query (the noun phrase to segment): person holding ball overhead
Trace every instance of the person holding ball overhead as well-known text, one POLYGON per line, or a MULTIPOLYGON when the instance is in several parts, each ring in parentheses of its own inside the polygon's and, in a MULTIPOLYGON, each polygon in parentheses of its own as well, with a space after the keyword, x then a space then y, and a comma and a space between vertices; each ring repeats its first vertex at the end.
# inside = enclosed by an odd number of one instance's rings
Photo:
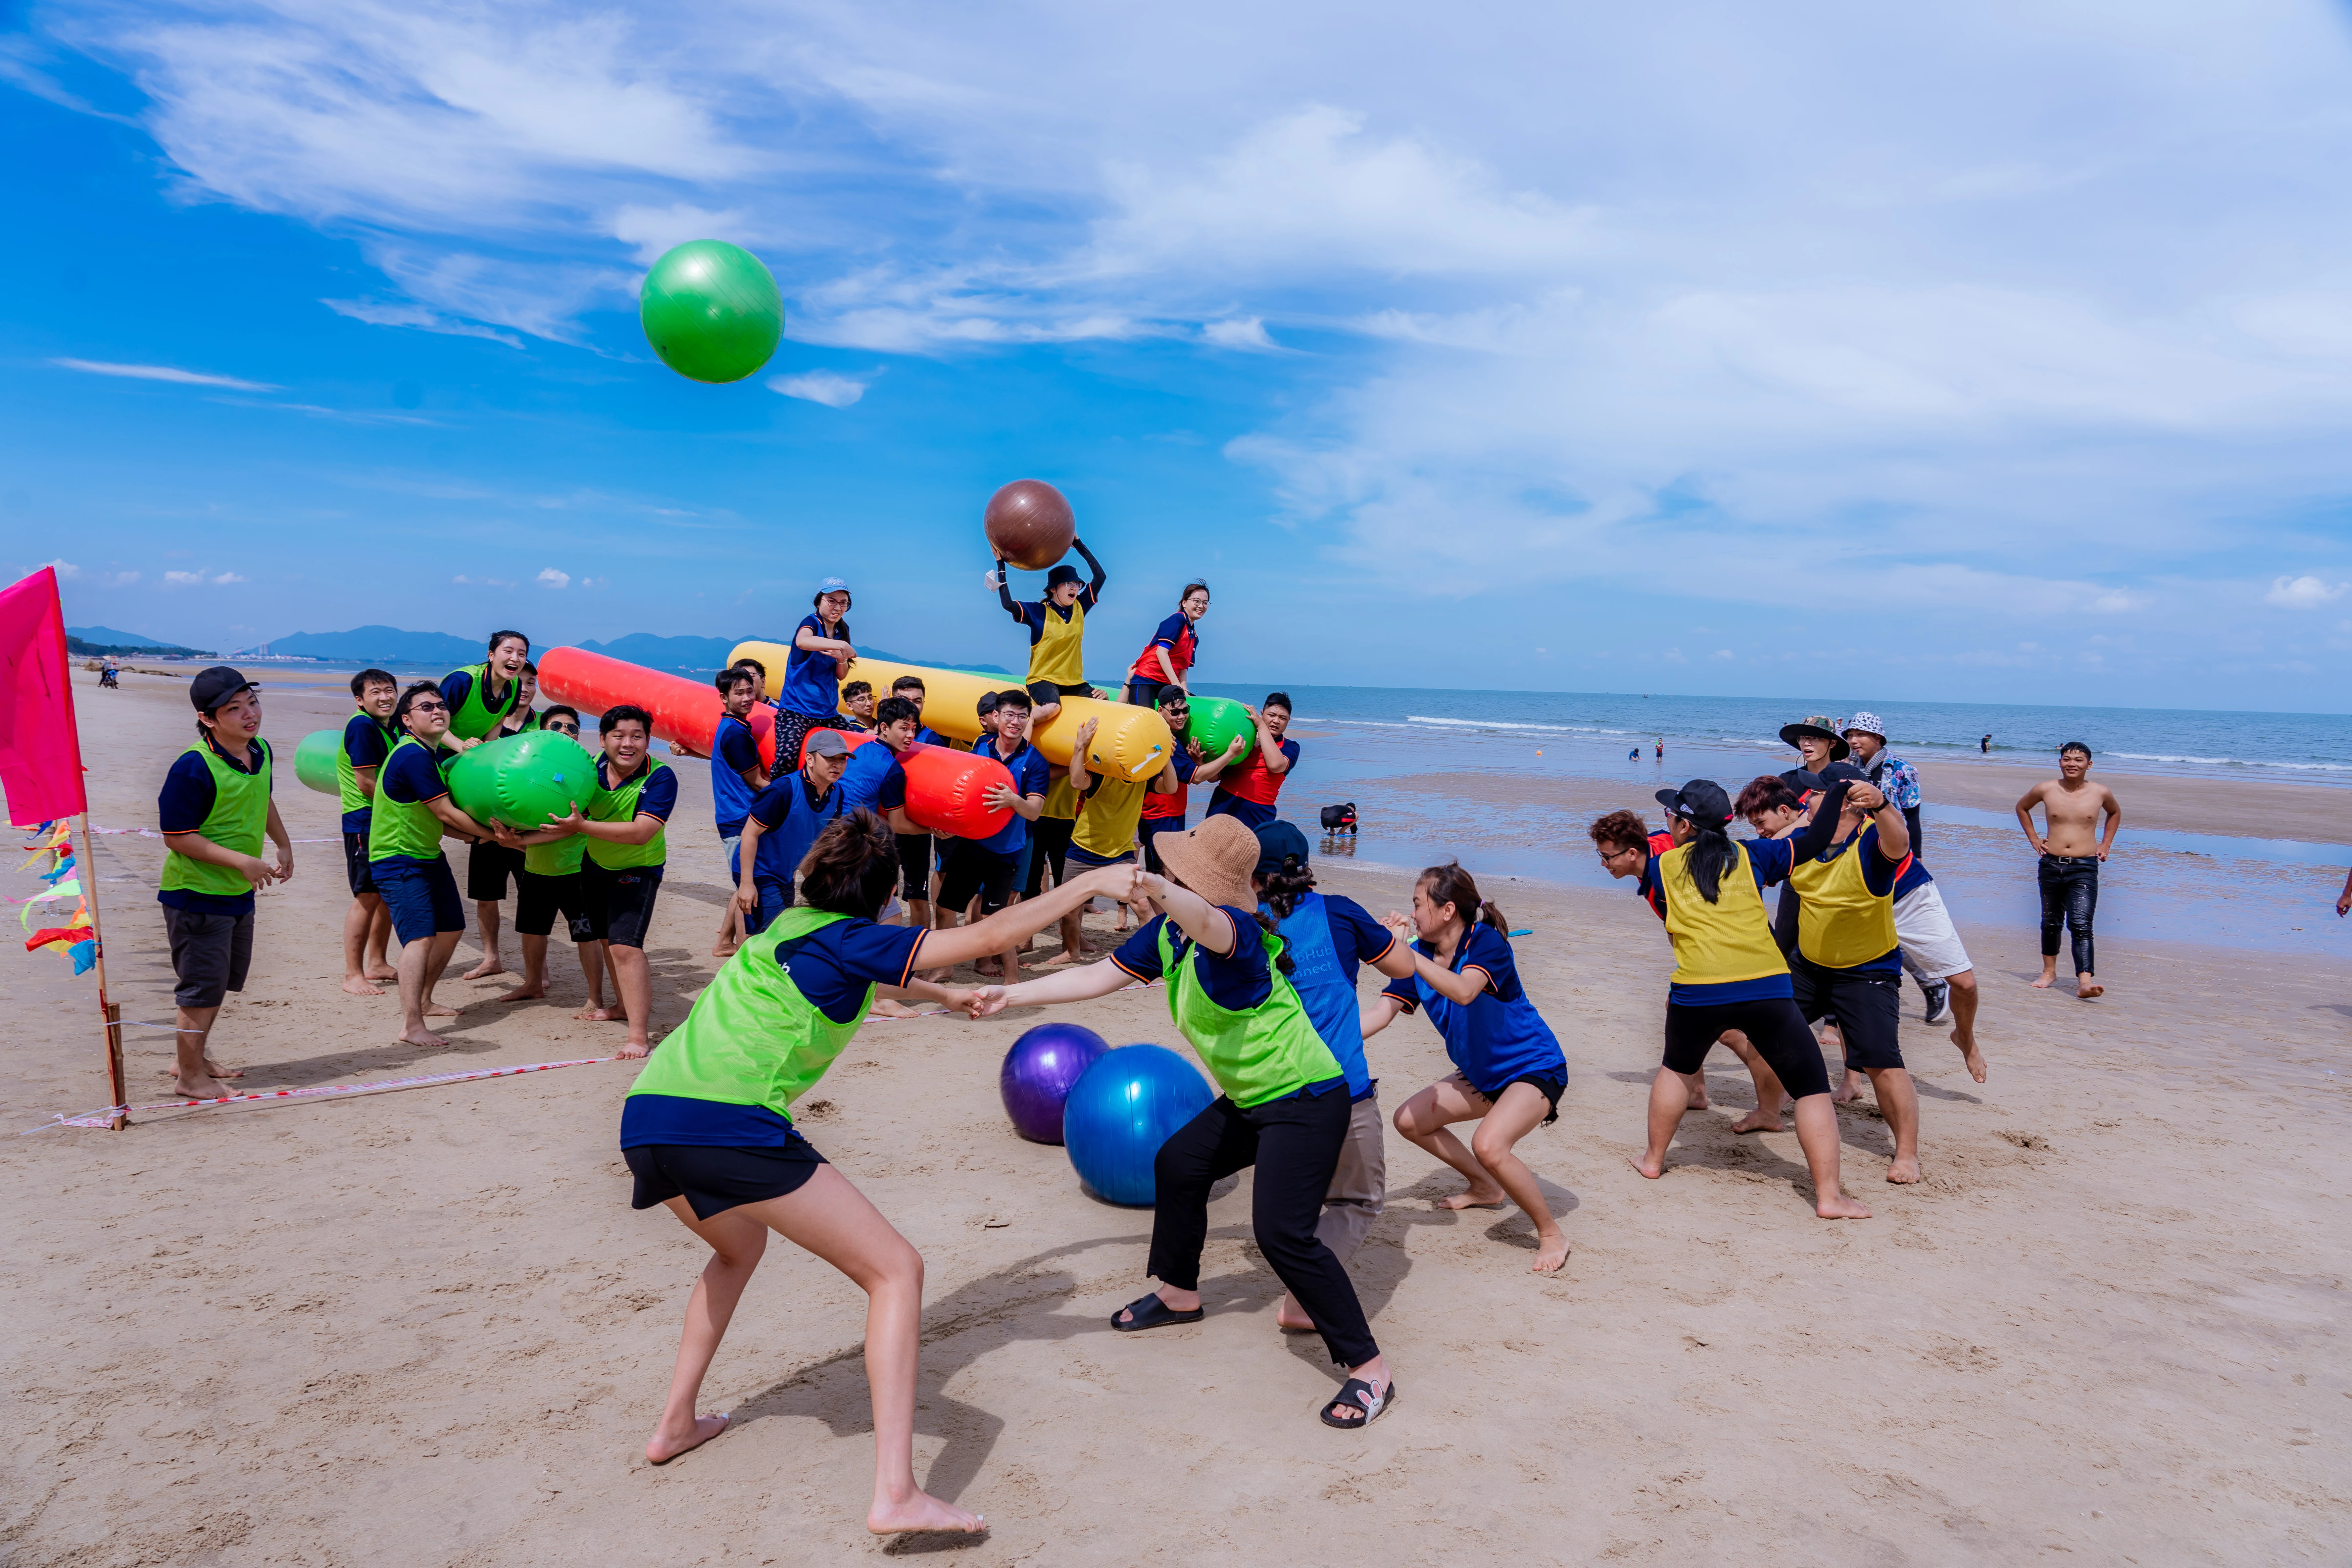
MULTIPOLYGON (((1163 1142, 1154 1160, 1156 1203, 1147 1272, 1163 1283, 1111 1318, 1120 1333, 1198 1321, 1205 1315, 1198 1286, 1211 1186, 1223 1177, 1253 1166, 1253 1225, 1256 1245, 1347 1375, 1338 1394, 1320 1403, 1320 1419, 1332 1427, 1360 1428, 1383 1414, 1397 1395, 1394 1382, 1348 1274, 1317 1227, 1349 1134, 1352 1110, 1346 1072, 1322 1037, 1289 976, 1296 967, 1272 919, 1260 911, 1252 879, 1262 857, 1258 838, 1238 822, 1218 816, 1186 833, 1161 835, 1159 848, 1169 876, 1139 875, 1134 887, 1160 910, 1110 957, 1083 969, 980 992, 977 1015, 988 1016, 1007 1007, 1087 1000, 1165 976, 1171 1016, 1222 1089, 1221 1097, 1163 1142)), ((1127 868, 1123 863, 1073 879, 1073 887, 1127 868)))
POLYGON ((1095 607, 1108 579, 1103 568, 1080 539, 1073 535, 1071 544, 1092 570, 1092 582, 1083 584, 1077 570, 1066 563, 1055 564, 1048 573, 1046 593, 1039 602, 1016 602, 1010 592, 1008 563, 999 554, 992 578, 1003 609, 1028 629, 1031 652, 1025 684, 1033 700, 1033 725, 1042 728, 1059 713, 1063 697, 1095 695, 1084 674, 1083 638, 1087 613, 1095 607))
POLYGON ((689 1300, 667 1403, 644 1449, 652 1464, 667 1464, 723 1433, 730 1417, 697 1413, 698 1393, 772 1232, 834 1265, 868 1295, 865 1350, 876 1442, 876 1473, 866 1527, 876 1535, 923 1531, 982 1531, 982 1518, 923 1492, 914 1481, 912 1445, 921 1333, 922 1257, 794 1127, 791 1108, 816 1084, 860 1029, 878 988, 890 987, 972 1014, 978 994, 919 980, 919 968, 955 966, 1005 949, 1093 896, 1130 897, 1132 867, 1103 868, 968 927, 942 931, 875 922, 900 879, 896 839, 884 820, 863 809, 824 828, 803 864, 803 900, 747 941, 718 973, 633 1084, 621 1112, 620 1146, 635 1181, 632 1207, 665 1206, 712 1250, 689 1300))

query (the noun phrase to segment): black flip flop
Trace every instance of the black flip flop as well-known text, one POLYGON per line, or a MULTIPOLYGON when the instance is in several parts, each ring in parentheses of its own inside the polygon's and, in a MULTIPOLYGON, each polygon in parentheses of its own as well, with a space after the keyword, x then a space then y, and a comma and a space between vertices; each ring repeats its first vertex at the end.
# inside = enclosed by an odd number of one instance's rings
POLYGON ((1384 1390, 1375 1393, 1370 1384, 1361 1379, 1349 1378, 1337 1395, 1324 1404, 1319 1415, 1326 1426, 1346 1429, 1360 1429, 1371 1424, 1396 1400, 1398 1390, 1392 1380, 1384 1390), (1361 1419, 1335 1419, 1332 1412, 1339 1407, 1361 1412, 1361 1419))
POLYGON ((1133 1332, 1166 1326, 1198 1322, 1205 1316, 1204 1310, 1197 1308, 1186 1312, 1171 1310, 1156 1292, 1129 1304, 1120 1310, 1130 1315, 1129 1321, 1121 1321, 1118 1314, 1112 1315, 1111 1325, 1116 1331, 1133 1332))

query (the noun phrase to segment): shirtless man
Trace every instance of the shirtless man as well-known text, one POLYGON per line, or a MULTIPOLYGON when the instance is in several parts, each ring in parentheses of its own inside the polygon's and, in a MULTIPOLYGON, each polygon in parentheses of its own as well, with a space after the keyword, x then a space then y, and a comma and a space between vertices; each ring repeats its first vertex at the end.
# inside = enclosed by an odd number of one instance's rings
POLYGON ((2037 871, 2042 907, 2042 969, 2033 986, 2047 989, 2055 980, 2060 924, 2069 927, 2080 1000, 2103 995, 2104 987, 2095 978, 2093 924, 2096 903, 2098 866, 2106 859, 2120 826, 2121 807, 2110 790, 2087 779, 2093 755, 2084 742, 2070 741, 2059 748, 2060 777, 2033 785, 2016 804, 2017 821, 2040 858, 2037 871), (2038 803, 2044 810, 2047 833, 2036 834, 2032 813, 2038 803))

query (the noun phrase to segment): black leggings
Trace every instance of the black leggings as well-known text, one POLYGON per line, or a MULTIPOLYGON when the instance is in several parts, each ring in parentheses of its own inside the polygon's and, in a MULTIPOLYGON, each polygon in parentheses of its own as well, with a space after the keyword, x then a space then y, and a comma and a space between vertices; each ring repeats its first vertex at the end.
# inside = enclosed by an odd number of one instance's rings
POLYGON ((1831 1091, 1821 1048, 1793 999, 1774 998, 1715 1005, 1685 1005, 1670 1002, 1666 1009, 1663 1065, 1685 1076, 1699 1070, 1710 1048, 1726 1030, 1741 1030, 1793 1100, 1831 1091))
POLYGON ((2059 951, 2059 935, 2062 923, 2071 931, 2073 961, 2077 973, 2095 973, 2093 929, 2097 898, 2098 860, 2095 856, 2062 857, 2043 854, 2036 868, 2042 908, 2042 952, 2045 958, 2054 958, 2059 951))
POLYGON ((1297 1095, 1244 1110, 1223 1096, 1163 1142, 1155 1159, 1156 1205, 1147 1273, 1178 1289, 1197 1290, 1211 1186, 1226 1175, 1254 1165, 1253 1205, 1254 1238, 1279 1279, 1313 1320, 1337 1365, 1353 1368, 1380 1354, 1351 1280, 1316 1229, 1350 1125, 1352 1107, 1343 1084, 1337 1081, 1319 1096, 1297 1095))

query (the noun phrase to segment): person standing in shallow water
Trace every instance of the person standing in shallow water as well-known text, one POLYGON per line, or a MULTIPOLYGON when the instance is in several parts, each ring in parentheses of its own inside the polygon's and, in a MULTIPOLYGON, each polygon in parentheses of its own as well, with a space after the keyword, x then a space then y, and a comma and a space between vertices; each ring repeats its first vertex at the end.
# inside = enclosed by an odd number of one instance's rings
POLYGON ((2086 743, 2071 740, 2059 749, 2060 777, 2036 784, 2021 797, 2014 809, 2021 826, 2038 857, 2037 876, 2042 909, 2042 973, 2032 985, 2046 989, 2055 983, 2060 926, 2070 931, 2079 999, 2089 1000, 2103 994, 2105 986, 2095 979, 2093 927, 2097 899, 2098 871, 2109 854, 2120 827, 2121 808, 2111 790, 2086 778, 2094 759, 2086 743), (2037 804, 2043 809, 2047 832, 2036 833, 2032 814, 2037 804))

